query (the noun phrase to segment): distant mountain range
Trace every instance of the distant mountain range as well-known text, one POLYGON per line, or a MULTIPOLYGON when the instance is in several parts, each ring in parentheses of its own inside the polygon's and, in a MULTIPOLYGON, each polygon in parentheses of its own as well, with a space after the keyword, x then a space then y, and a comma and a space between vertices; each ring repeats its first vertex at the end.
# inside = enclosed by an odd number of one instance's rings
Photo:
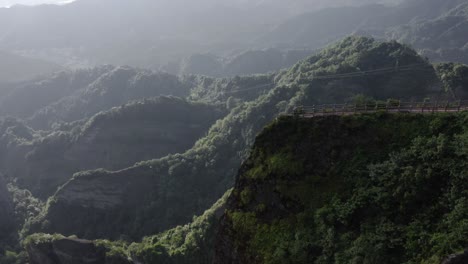
POLYGON ((196 1, 141 0, 136 2, 128 0, 79 0, 63 6, 47 5, 30 7, 20 6, 0 10, 0 49, 10 50, 38 58, 46 59, 65 66, 99 65, 104 64, 127 65, 156 68, 169 62, 196 54, 209 52, 223 56, 233 51, 270 48, 274 43, 255 41, 261 36, 290 18, 308 11, 316 11, 326 7, 342 5, 362 5, 370 3, 393 2, 382 0, 357 1, 353 0, 317 1, 296 1, 286 4, 282 1, 272 0, 242 1, 216 1, 212 0, 196 1))

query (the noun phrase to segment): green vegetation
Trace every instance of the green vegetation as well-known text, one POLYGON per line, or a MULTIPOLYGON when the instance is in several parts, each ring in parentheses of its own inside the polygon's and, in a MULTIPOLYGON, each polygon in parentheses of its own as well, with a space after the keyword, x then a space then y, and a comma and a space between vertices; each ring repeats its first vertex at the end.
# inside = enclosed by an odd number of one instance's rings
MULTIPOLYGON (((106 263, 125 263, 124 260, 130 259, 135 262, 144 263, 164 263, 169 264, 210 263, 213 259, 216 233, 219 228, 220 219, 224 212, 227 200, 232 191, 227 191, 224 196, 200 216, 194 217, 192 223, 168 230, 160 234, 144 238, 141 242, 130 244, 124 241, 94 240, 93 243, 97 248, 104 248, 106 263)), ((46 234, 34 234, 27 237, 23 242, 25 247, 45 248, 55 242, 67 238, 62 235, 56 234, 52 235, 46 234)), ((13 259, 12 254, 16 253, 9 252, 6 257, 13 259)), ((76 239, 76 236, 70 236, 71 239, 76 239)))
POLYGON ((213 259, 215 244, 215 239, 216 233, 219 228, 220 218, 224 212, 227 200, 232 191, 228 191, 223 197, 201 216, 195 217, 191 223, 183 226, 179 226, 175 228, 158 235, 144 238, 141 243, 133 243, 129 248, 129 253, 133 260, 144 263, 190 264, 191 263, 210 263, 213 259))
MULTIPOLYGON (((31 205, 31 211, 18 207, 24 216, 21 236, 37 233, 56 233, 88 239, 109 239, 98 242, 115 258, 128 258, 175 263, 187 263, 192 259, 206 260, 214 257, 210 251, 214 235, 212 214, 193 220, 193 215, 200 215, 232 186, 241 163, 247 159, 254 143, 261 144, 264 137, 255 138, 271 121, 301 105, 343 102, 378 102, 393 98, 407 99, 428 97, 446 93, 441 87, 431 86, 443 80, 448 94, 458 85, 457 78, 450 74, 454 69, 432 65, 409 47, 393 42, 380 42, 364 37, 349 37, 280 73, 223 79, 195 76, 179 78, 163 75, 138 72, 127 68, 117 69, 107 72, 86 88, 42 109, 48 127, 54 127, 51 131, 34 130, 27 126, 37 118, 25 122, 7 117, 0 122, 2 168, 10 179, 18 178, 16 184, 20 187, 28 186, 35 196, 39 190, 43 199, 54 193, 43 206, 25 192, 23 198, 31 205), (133 101, 103 112, 98 112, 130 99, 127 92, 135 90, 138 97, 147 97, 160 89, 145 85, 146 81, 176 90, 188 98, 163 97, 133 101), (71 116, 57 118, 60 108, 71 116), (78 114, 84 109, 89 112, 84 115, 78 114)), ((276 174, 275 180, 264 186, 247 185, 233 192, 247 211, 232 210, 227 215, 239 229, 239 241, 251 241, 248 250, 237 244, 247 257, 257 255, 272 263, 294 259, 298 262, 321 255, 307 253, 309 244, 321 250, 329 240, 323 243, 308 235, 320 232, 305 224, 318 219, 314 214, 332 201, 345 202, 339 199, 353 194, 343 187, 364 188, 364 176, 369 174, 368 166, 384 163, 390 153, 401 151, 418 136, 428 136, 427 126, 442 131, 447 120, 443 118, 433 124, 426 117, 376 114, 358 117, 324 119, 319 127, 296 126, 297 119, 283 129, 282 136, 268 144, 272 152, 255 149, 249 162, 259 165, 241 168, 240 183, 269 181, 276 174), (282 194, 273 201, 258 201, 258 191, 282 194), (304 158, 298 158, 295 150, 320 150, 304 158), (319 139, 310 146, 301 143, 303 135, 319 139), (272 205, 283 200, 286 211, 272 211, 272 205), (269 215, 273 223, 259 221, 258 215, 269 215), (374 147, 367 149, 361 146, 372 140, 374 147), (286 139, 290 140, 283 147, 276 143, 286 139), (314 160, 323 161, 312 168, 314 160), (337 134, 345 128, 346 135, 337 134), (280 250, 275 247, 285 241, 280 250), (321 160, 329 154, 330 160, 321 160), (335 193, 344 195, 335 198, 335 193)), ((278 128, 275 123, 266 127, 265 133, 278 128)), ((361 233, 352 233, 356 239, 361 233)))
POLYGON ((0 141, 5 147, 0 148, 2 169, 10 178, 18 178, 18 183, 42 198, 47 197, 55 192, 57 187, 65 183, 71 175, 82 170, 102 168, 117 170, 130 166, 142 160, 148 160, 187 150, 201 137, 205 134, 213 123, 225 114, 223 107, 200 103, 188 102, 182 99, 174 97, 156 97, 132 102, 95 115, 85 122, 78 122, 62 126, 58 126, 56 131, 52 131, 42 135, 26 126, 23 122, 13 119, 5 119, 2 126, 5 130, 4 136, 0 141))
MULTIPOLYGON (((275 87, 255 100, 242 99, 225 118, 218 120, 211 128, 206 136, 202 138, 189 150, 184 153, 169 156, 159 159, 141 162, 132 167, 122 171, 110 172, 99 170, 76 175, 55 194, 54 201, 42 217, 35 220, 29 232, 61 233, 67 235, 75 234, 81 237, 92 239, 97 238, 119 239, 123 235, 135 241, 148 234, 155 234, 190 221, 192 216, 200 214, 228 189, 232 186, 239 164, 246 159, 257 134, 276 117, 298 105, 308 105, 324 102, 334 102, 342 100, 351 100, 360 94, 369 95, 377 99, 385 99, 390 96, 409 98, 430 94, 432 90, 428 89, 428 83, 437 79, 437 75, 429 63, 408 47, 394 42, 384 43, 361 37, 349 37, 314 56, 296 65, 288 71, 283 71, 274 76, 275 87), (411 68, 406 71, 367 76, 363 75, 355 78, 314 80, 314 76, 320 76, 341 73, 371 70, 395 66, 398 61, 401 66, 417 63, 430 69, 426 71, 411 68), (113 203, 122 197, 130 197, 114 208, 102 208, 98 206, 90 206, 83 210, 83 202, 90 202, 86 199, 104 191, 94 186, 102 184, 116 187, 107 189, 113 194, 118 189, 117 196, 109 195, 104 197, 113 203), (76 199, 74 194, 77 187, 82 193, 76 199)), ((274 170, 283 166, 283 159, 288 160, 288 156, 277 156, 262 171, 274 170)), ((268 76, 234 78, 232 82, 246 82, 250 86, 252 82, 263 83, 268 76)), ((222 80, 219 85, 214 83, 215 89, 226 89, 222 80)), ((213 98, 208 94, 205 100, 223 100, 213 98)), ((198 95, 198 100, 203 100, 204 95, 198 95)), ((213 84, 210 79, 206 78, 208 85, 213 84)), ((302 171, 299 166, 298 174, 302 171)), ((400 131, 407 131, 404 127, 400 131)))
POLYGON ((243 166, 227 210, 227 217, 222 225, 221 235, 229 241, 217 246, 221 253, 220 263, 438 263, 447 255, 462 251, 468 247, 468 215, 467 196, 468 142, 467 113, 453 115, 439 114, 429 116, 419 115, 397 115, 377 114, 349 117, 332 117, 301 120, 283 117, 267 129, 258 137, 251 156, 243 166), (291 157, 281 161, 287 164, 280 170, 264 170, 278 155, 291 157), (249 199, 245 198, 245 189, 249 189, 249 199), (256 208, 260 205, 264 207, 260 212, 256 208), (298 173, 297 168, 305 169, 298 173))
POLYGON ((468 65, 449 63, 436 64, 436 69, 440 79, 442 82, 446 91, 450 93, 452 97, 456 99, 463 98, 468 94, 468 65))

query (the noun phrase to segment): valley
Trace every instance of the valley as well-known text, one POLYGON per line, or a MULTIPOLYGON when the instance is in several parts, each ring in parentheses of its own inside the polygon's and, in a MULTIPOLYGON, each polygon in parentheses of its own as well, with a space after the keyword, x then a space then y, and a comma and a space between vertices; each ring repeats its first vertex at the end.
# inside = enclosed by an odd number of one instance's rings
POLYGON ((69 4, 0 8, 0 46, 13 62, 0 63, 0 264, 185 264, 362 263, 451 264, 466 263, 468 246, 468 70, 464 38, 466 1, 407 0, 401 1, 334 1, 313 5, 304 0, 290 5, 274 1, 185 3, 180 1, 77 0, 69 4), (178 20, 167 14, 178 14, 178 20))

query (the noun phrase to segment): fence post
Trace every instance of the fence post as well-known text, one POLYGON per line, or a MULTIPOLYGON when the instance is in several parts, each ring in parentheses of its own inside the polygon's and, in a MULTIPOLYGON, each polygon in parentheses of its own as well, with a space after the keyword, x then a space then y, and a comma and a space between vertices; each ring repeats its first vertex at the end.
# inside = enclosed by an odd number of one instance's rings
POLYGON ((445 112, 447 112, 449 106, 449 102, 448 100, 445 106, 445 112))
POLYGON ((458 112, 460 112, 461 106, 461 100, 459 100, 458 105, 457 113, 458 112))

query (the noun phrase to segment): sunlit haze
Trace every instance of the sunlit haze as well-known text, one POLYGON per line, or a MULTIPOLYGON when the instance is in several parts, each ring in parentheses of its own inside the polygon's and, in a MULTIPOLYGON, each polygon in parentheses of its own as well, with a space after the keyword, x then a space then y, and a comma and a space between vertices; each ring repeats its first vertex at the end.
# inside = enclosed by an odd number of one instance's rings
POLYGON ((74 1, 72 0, 0 0, 0 7, 9 7, 15 5, 31 5, 50 4, 62 4, 74 1))
POLYGON ((0 0, 0 264, 194 264, 397 263, 468 264, 468 0, 0 0))

